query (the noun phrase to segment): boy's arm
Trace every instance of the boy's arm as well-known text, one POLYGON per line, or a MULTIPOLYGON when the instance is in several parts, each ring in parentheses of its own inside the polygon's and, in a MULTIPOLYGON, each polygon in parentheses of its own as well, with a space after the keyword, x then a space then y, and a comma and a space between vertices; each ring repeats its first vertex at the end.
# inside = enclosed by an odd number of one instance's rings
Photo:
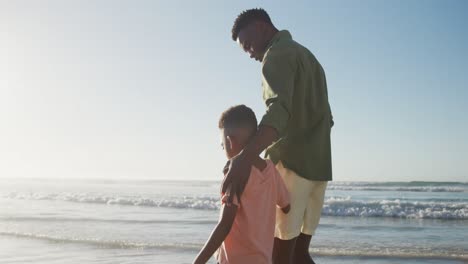
POLYGON ((283 213, 287 214, 290 210, 290 195, 284 182, 278 171, 276 171, 274 176, 275 176, 277 190, 277 204, 281 209, 283 213))
POLYGON ((287 206, 281 208, 282 212, 285 214, 287 214, 290 210, 291 208, 289 203, 287 206))
POLYGON ((229 233, 235 218, 237 211, 238 207, 234 204, 227 205, 225 203, 222 208, 222 215, 221 219, 213 231, 210 237, 192 264, 197 264, 206 263, 220 246, 225 239, 229 233))

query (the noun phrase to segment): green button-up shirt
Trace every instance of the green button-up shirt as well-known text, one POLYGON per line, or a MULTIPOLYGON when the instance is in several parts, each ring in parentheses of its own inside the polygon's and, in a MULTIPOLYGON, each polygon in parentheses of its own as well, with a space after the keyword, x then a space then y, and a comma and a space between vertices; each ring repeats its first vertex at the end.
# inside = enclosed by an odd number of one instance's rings
POLYGON ((262 61, 262 80, 263 96, 267 109, 259 124, 276 128, 280 139, 266 149, 266 156, 276 163, 281 161, 285 167, 292 170, 302 177, 310 180, 321 181, 332 181, 332 169, 330 135, 333 120, 328 99, 327 85, 324 71, 321 65, 310 51, 293 40, 288 31, 279 31, 273 38, 268 45, 262 61))

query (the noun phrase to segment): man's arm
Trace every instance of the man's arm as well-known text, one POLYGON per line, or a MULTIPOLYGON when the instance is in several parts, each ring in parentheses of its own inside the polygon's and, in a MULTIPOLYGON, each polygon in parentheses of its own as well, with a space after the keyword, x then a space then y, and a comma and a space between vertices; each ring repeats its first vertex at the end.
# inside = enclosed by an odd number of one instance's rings
POLYGON ((254 138, 250 141, 239 155, 243 155, 246 159, 251 160, 258 156, 275 141, 278 140, 278 134, 275 128, 270 126, 260 125, 258 130, 254 138))
POLYGON ((233 204, 228 205, 224 204, 222 208, 222 215, 221 219, 213 231, 210 237, 196 258, 193 263, 196 264, 206 263, 220 246, 225 239, 229 233, 235 218, 237 211, 238 207, 233 204))
MULTIPOLYGON (((232 159, 222 187, 223 192, 227 190, 228 186, 232 184, 231 190, 239 197, 247 183, 253 158, 257 156, 274 142, 285 135, 291 112, 292 99, 294 90, 294 84, 297 64, 295 54, 290 50, 280 51, 271 53, 265 60, 262 69, 262 73, 264 89, 263 95, 267 109, 260 123, 258 131, 256 135, 248 144, 241 153, 232 159)), ((232 201, 233 195, 230 195, 228 202, 232 201)))
POLYGON ((230 204, 235 194, 240 201, 240 196, 248 180, 253 159, 261 153, 274 142, 278 140, 278 134, 275 128, 270 126, 260 125, 256 134, 239 154, 230 160, 229 167, 227 174, 231 174, 231 176, 227 175, 224 179, 222 187, 222 191, 224 194, 232 183, 231 189, 232 191, 228 197, 227 203, 230 204), (231 181, 234 178, 239 181, 231 181))

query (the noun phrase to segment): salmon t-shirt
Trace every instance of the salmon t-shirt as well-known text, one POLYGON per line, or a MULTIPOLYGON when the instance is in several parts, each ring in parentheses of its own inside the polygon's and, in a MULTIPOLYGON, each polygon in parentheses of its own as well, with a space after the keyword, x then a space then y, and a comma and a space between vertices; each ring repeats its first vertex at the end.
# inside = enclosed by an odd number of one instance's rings
MULTIPOLYGON (((253 166, 247 183, 243 193, 240 202, 234 197, 233 202, 238 208, 234 222, 228 235, 220 247, 218 251, 217 259, 220 264, 237 264, 256 263, 260 264, 265 263, 272 264, 272 255, 274 240, 276 210, 276 206, 281 208, 286 207, 289 203, 289 194, 284 183, 275 166, 270 160, 266 160, 267 164, 266 168, 262 172, 253 166)), ((224 205, 227 200, 227 195, 223 195, 221 200, 224 205)))

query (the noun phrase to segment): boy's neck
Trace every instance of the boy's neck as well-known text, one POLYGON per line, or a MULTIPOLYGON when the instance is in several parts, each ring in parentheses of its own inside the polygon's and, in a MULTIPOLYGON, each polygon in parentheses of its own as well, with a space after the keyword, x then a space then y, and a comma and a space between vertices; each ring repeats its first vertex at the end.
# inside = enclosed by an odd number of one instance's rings
MULTIPOLYGON (((259 171, 263 171, 267 166, 267 162, 263 159, 258 156, 257 156, 253 158, 252 163, 251 161, 252 166, 256 167, 259 171)), ((237 156, 240 152, 236 154, 237 156)), ((243 149, 242 147, 242 149, 241 152, 243 149)))
POLYGON ((257 158, 256 156, 252 163, 252 166, 256 167, 259 171, 263 171, 267 166, 267 162, 263 159, 257 156, 257 158))

